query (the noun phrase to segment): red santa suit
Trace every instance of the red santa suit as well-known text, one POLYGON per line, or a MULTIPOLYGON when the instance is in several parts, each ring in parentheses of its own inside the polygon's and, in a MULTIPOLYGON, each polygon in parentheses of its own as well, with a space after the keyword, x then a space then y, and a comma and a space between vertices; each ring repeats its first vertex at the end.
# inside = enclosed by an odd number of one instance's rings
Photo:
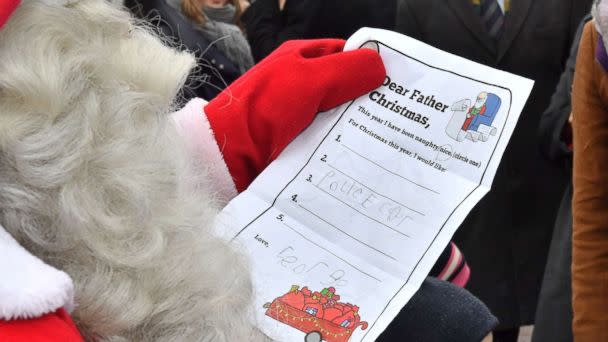
POLYGON ((2 277, 0 284, 0 341, 27 341, 31 342, 54 341, 76 342, 83 340, 68 313, 73 307, 73 286, 71 278, 65 273, 50 266, 31 254, 22 247, 0 225, 0 273, 2 277))
POLYGON ((479 108, 472 107, 468 110, 467 114, 467 118, 463 124, 462 129, 462 130, 467 131, 469 126, 476 117, 478 115, 484 115, 486 111, 486 104, 484 103, 482 107, 478 109, 479 108), (475 109, 475 113, 473 112, 475 109))

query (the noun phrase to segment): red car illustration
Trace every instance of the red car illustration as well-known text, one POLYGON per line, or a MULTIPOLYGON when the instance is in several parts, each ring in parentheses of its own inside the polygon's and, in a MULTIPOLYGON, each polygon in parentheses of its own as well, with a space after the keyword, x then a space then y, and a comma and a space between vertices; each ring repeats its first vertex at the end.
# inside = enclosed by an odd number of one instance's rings
POLYGON ((263 306, 267 309, 266 315, 303 332, 307 334, 305 340, 307 342, 323 341, 332 342, 347 342, 355 330, 360 327, 364 330, 368 328, 368 323, 360 320, 359 307, 348 303, 339 302, 340 296, 336 294, 333 287, 326 288, 319 292, 312 292, 306 287, 300 288, 294 284, 289 292, 269 303, 263 306))

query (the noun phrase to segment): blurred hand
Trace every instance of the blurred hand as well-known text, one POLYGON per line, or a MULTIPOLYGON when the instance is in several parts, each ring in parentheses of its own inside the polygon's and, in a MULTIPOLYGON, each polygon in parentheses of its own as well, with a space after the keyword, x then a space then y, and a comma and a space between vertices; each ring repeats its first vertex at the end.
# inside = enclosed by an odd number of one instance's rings
POLYGON ((572 124, 573 118, 573 113, 571 112, 569 116, 568 121, 571 125, 572 124))
POLYGON ((286 1, 287 0, 278 0, 279 2, 279 7, 281 11, 282 11, 285 5, 286 1))

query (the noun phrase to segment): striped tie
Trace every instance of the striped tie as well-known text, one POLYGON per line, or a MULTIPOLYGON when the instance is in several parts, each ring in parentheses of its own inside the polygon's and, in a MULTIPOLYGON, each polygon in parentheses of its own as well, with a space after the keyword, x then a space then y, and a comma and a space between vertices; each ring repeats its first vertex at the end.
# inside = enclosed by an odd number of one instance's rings
POLYGON ((480 7, 480 14, 482 22, 486 28, 490 36, 496 41, 500 39, 504 31, 504 14, 497 1, 498 0, 482 0, 480 7))

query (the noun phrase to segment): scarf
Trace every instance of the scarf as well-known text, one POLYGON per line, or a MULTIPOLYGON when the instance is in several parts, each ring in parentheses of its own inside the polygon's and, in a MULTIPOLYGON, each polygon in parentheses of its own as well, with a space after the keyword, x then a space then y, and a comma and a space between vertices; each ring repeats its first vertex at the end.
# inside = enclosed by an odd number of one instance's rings
POLYGON ((243 33, 238 26, 208 19, 204 25, 200 25, 197 27, 203 34, 207 38, 229 59, 236 64, 242 73, 243 73, 253 66, 254 62, 249 44, 243 33))
POLYGON ((226 23, 229 24, 234 24, 235 14, 236 16, 236 10, 234 5, 230 4, 220 8, 208 7, 203 7, 203 11, 207 18, 213 21, 226 23))

